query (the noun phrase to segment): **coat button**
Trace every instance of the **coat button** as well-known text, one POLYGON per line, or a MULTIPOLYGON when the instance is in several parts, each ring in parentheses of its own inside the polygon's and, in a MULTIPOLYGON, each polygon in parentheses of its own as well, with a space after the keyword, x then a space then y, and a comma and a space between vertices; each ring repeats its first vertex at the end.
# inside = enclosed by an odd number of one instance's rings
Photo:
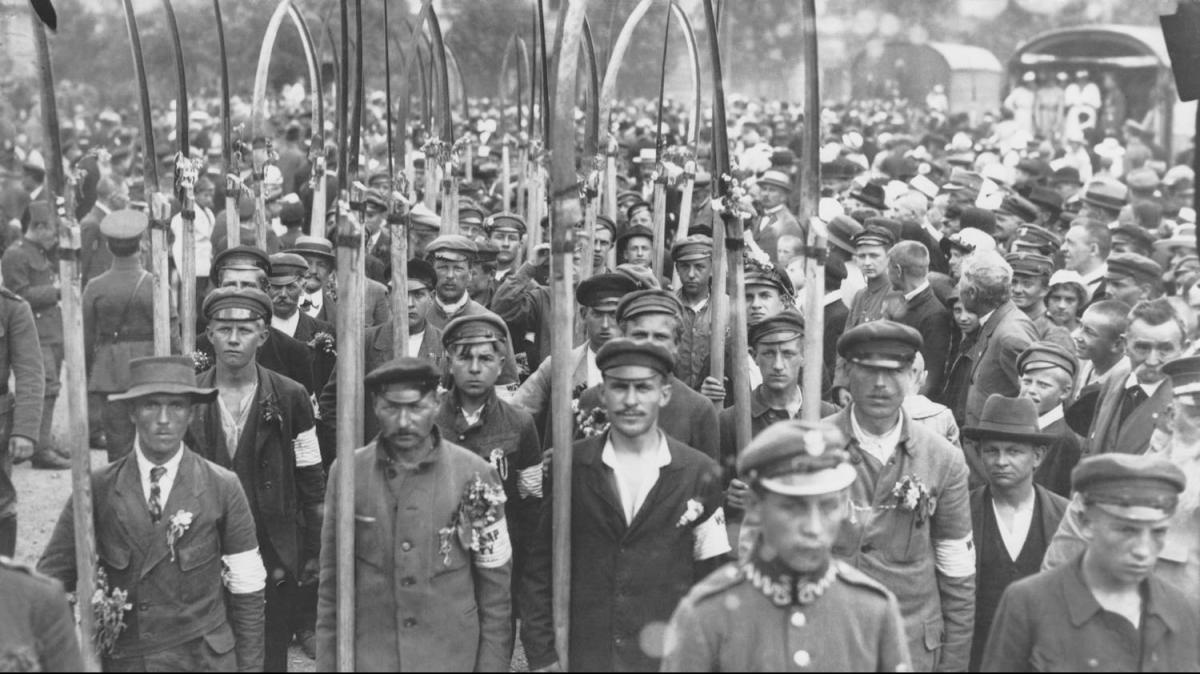
POLYGON ((811 662, 811 655, 806 651, 800 650, 795 653, 793 659, 794 663, 799 667, 808 667, 811 662))
POLYGON ((791 623, 793 627, 800 628, 804 627, 806 624, 806 616, 800 612, 795 612, 791 617, 791 623))
POLYGON ((402 542, 401 547, 402 551, 407 552, 411 550, 413 545, 407 540, 402 542))
POLYGON ((1088 660, 1088 667, 1093 668, 1095 668, 1099 666, 1099 664, 1098 660, 1093 658, 1088 660))
POLYGON ((405 577, 401 579, 401 585, 405 587, 411 586, 415 584, 415 579, 411 577, 405 577))
POLYGON ((410 628, 415 627, 417 623, 416 619, 412 618, 409 618, 404 621, 404 626, 410 628))

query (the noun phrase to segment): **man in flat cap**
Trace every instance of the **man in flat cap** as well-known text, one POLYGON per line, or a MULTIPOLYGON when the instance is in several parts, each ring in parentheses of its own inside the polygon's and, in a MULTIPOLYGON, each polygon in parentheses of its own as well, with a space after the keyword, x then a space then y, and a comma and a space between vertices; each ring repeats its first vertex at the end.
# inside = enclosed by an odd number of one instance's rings
POLYGON ((968 473, 962 451, 924 426, 913 422, 901 405, 912 384, 912 363, 921 345, 921 335, 907 326, 881 319, 848 330, 838 341, 838 353, 847 363, 851 405, 828 418, 844 436, 858 477, 849 492, 856 517, 844 525, 834 552, 891 590, 899 599, 914 669, 921 671, 966 669, 974 619, 975 565, 967 485, 968 473))
MULTIPOLYGON (((852 243, 855 249, 854 260, 866 283, 865 287, 857 293, 851 301, 844 329, 849 330, 858 325, 885 317, 885 301, 895 295, 888 271, 887 253, 896 242, 895 233, 879 221, 883 218, 872 218, 865 229, 854 236, 852 243)), ((833 376, 834 401, 843 405, 848 402, 848 395, 845 390, 845 363, 838 359, 833 376)))
MULTIPOLYGON (((214 260, 212 270, 214 288, 228 288, 242 290, 256 289, 266 293, 269 287, 268 272, 270 268, 269 257, 265 252, 251 246, 238 246, 218 253, 214 260)), ((313 363, 313 351, 304 343, 287 335, 268 324, 268 338, 260 348, 255 360, 262 366, 300 383, 311 393, 317 392, 312 382, 313 363)), ((198 334, 196 340, 196 350, 207 358, 210 367, 215 362, 216 354, 205 330, 198 334)))
POLYGON ((1081 455, 1083 439, 1068 426, 1065 418, 1064 403, 1070 401, 1079 364, 1072 352, 1052 342, 1035 342, 1018 356, 1017 365, 1021 383, 1019 397, 1031 400, 1036 407, 1038 431, 1048 436, 1045 453, 1033 476, 1034 482, 1063 497, 1070 497, 1070 475, 1081 455))
POLYGON ((272 300, 259 290, 216 289, 209 294, 201 310, 208 321, 206 331, 216 355, 214 367, 198 376, 198 385, 216 388, 216 399, 196 407, 189 429, 189 444, 203 457, 236 473, 249 498, 269 582, 266 590, 265 669, 276 672, 287 667, 287 648, 295 631, 312 630, 324 487, 323 467, 308 393, 300 384, 256 363, 258 348, 267 338, 267 326, 272 314, 272 300))
POLYGON ((1049 283, 1054 267, 1054 261, 1049 257, 1033 251, 1016 251, 1006 254, 1005 259, 1013 271, 1011 300, 1032 321, 1037 339, 1043 341, 1050 341, 1069 349, 1073 347, 1068 330, 1054 323, 1048 314, 1046 299, 1049 292, 1049 283))
MULTIPOLYGON (((107 394, 124 392, 129 387, 129 364, 131 359, 154 355, 154 315, 153 276, 142 267, 141 242, 148 225, 148 217, 143 213, 128 208, 111 212, 99 225, 112 257, 110 268, 87 285, 82 296, 85 354, 88 371, 88 387, 90 403, 100 405, 109 462, 114 461, 133 449, 134 427, 129 415, 129 404, 121 401, 106 401, 107 394)), ((172 341, 177 342, 177 335, 171 334, 172 341)))
MULTIPOLYGON (((257 242, 257 226, 254 220, 256 206, 255 197, 250 189, 243 189, 238 198, 236 207, 239 220, 240 242, 257 242)), ((220 226, 215 229, 212 238, 212 249, 215 256, 229 247, 227 226, 220 226)), ((281 250, 279 240, 273 229, 267 227, 267 241, 266 252, 270 254, 281 250)), ((221 212, 216 219, 221 223, 225 223, 225 215, 221 212)))
POLYGON ((387 283, 386 269, 390 267, 391 254, 390 231, 385 225, 388 217, 388 203, 385 193, 378 189, 368 189, 364 194, 363 209, 364 217, 362 223, 366 239, 365 246, 367 253, 365 261, 366 277, 381 283, 387 283))
POLYGON ((1137 253, 1118 253, 1114 252, 1108 258, 1105 278, 1106 298, 1118 300, 1133 306, 1144 300, 1151 300, 1161 297, 1164 291, 1163 282, 1163 269, 1157 262, 1137 253))
POLYGON ((777 245, 780 237, 787 235, 796 237, 803 241, 806 236, 806 229, 787 208, 787 202, 792 190, 791 178, 782 171, 769 169, 757 182, 762 212, 753 226, 752 233, 755 244, 770 257, 772 264, 778 265, 779 261, 777 245))
MULTIPOLYGON (((638 342, 650 342, 661 346, 672 355, 672 368, 679 349, 679 336, 682 329, 681 307, 678 299, 668 291, 653 289, 638 291, 625 295, 617 306, 616 319, 622 336, 638 342)), ((668 399, 664 400, 658 423, 663 432, 677 441, 695 448, 716 461, 719 456, 719 431, 717 410, 709 399, 687 386, 669 372, 667 378, 672 391, 668 399)), ((603 385, 591 387, 580 394, 578 407, 582 414, 603 405, 603 385)))
MULTIPOLYGON (((1135 253, 1147 257, 1152 257, 1156 248, 1154 235, 1146 229, 1136 224, 1125 224, 1111 230, 1112 242, 1112 254, 1121 253, 1135 253)), ((1191 247, 1195 247, 1195 238, 1193 235, 1190 242, 1191 247)))
MULTIPOLYGON (((370 372, 365 380, 380 431, 374 440, 354 453, 355 498, 355 665, 360 671, 441 670, 464 671, 508 671, 513 647, 511 588, 512 553, 505 516, 503 487, 497 471, 487 460, 443 437, 435 424, 440 402, 440 371, 429 360, 402 356, 370 372), (464 507, 483 514, 477 519, 464 522, 459 514, 464 507)), ((330 470, 322 535, 317 634, 317 671, 333 671, 338 661, 338 554, 339 465, 336 461, 330 470)))
MULTIPOLYGON (((616 273, 601 273, 582 281, 576 288, 575 297, 586 340, 572 351, 572 390, 574 398, 587 389, 600 385, 604 381, 596 363, 596 355, 607 341, 621 335, 617 319, 617 307, 624 296, 638 289, 636 285, 627 275, 616 273)), ((521 385, 510 402, 515 406, 528 412, 540 421, 539 428, 544 429, 543 442, 549 442, 552 399, 551 393, 552 357, 547 357, 521 385)))
POLYGON ((815 425, 797 420, 778 423, 756 437, 738 459, 738 471, 749 483, 747 508, 761 524, 747 559, 723 567, 695 586, 678 606, 668 627, 662 671, 793 671, 797 668, 825 671, 904 671, 911 667, 904 627, 896 597, 882 585, 832 554, 832 548, 844 522, 853 516, 847 490, 857 477, 838 433, 827 425, 815 425))
POLYGON ((1108 454, 1084 459, 1072 474, 1072 490, 1078 493, 1080 530, 1086 546, 1083 552, 1059 566, 1013 584, 1003 594, 982 659, 982 671, 1085 671, 1100 668, 1112 671, 1193 671, 1200 667, 1197 617, 1181 591, 1157 577, 1154 566, 1163 548, 1167 525, 1186 486, 1186 478, 1179 468, 1163 457, 1108 454))
POLYGON ((462 235, 478 244, 487 240, 487 236, 484 230, 485 212, 479 207, 471 203, 460 203, 458 210, 458 219, 459 229, 462 235))
POLYGON ((1161 298, 1140 303, 1130 311, 1124 341, 1130 369, 1124 375, 1114 371, 1099 389, 1095 413, 1092 419, 1084 449, 1085 456, 1116 452, 1142 455, 1153 448, 1151 442, 1156 430, 1166 428, 1172 396, 1169 378, 1162 369, 1165 363, 1182 355, 1187 344, 1186 326, 1168 300, 1161 298))
MULTIPOLYGON (((665 621, 689 587, 715 569, 729 549, 723 514, 719 469, 715 461, 659 429, 666 405, 681 385, 671 377, 673 354, 658 343, 619 338, 608 341, 596 358, 604 377, 601 396, 608 429, 576 443, 572 449, 572 546, 570 663, 559 663, 565 671, 656 671, 664 648, 662 632, 647 627, 665 621)), ((522 638, 531 669, 541 669, 556 663, 551 584, 552 491, 546 488, 541 520, 526 569, 521 600, 522 638)))
POLYGON ((491 216, 485 222, 485 227, 489 240, 495 245, 498 251, 494 278, 497 287, 512 273, 516 271, 520 266, 526 229, 526 225, 522 217, 514 213, 505 212, 491 216))
POLYGON ((632 224, 616 238, 615 245, 618 264, 629 264, 647 269, 651 269, 653 265, 653 230, 646 226, 632 224))
POLYGON ((277 253, 270 256, 271 270, 268 276, 268 293, 272 302, 272 313, 270 324, 272 328, 309 346, 312 352, 312 390, 319 392, 336 369, 336 326, 312 317, 299 309, 300 298, 303 292, 303 279, 308 270, 308 264, 302 256, 292 253, 277 253))
POLYGON ((49 207, 43 198, 31 202, 28 207, 29 219, 22 223, 22 239, 4 251, 0 264, 4 287, 29 303, 33 313, 44 366, 44 393, 41 420, 33 462, 34 467, 57 470, 69 468, 69 457, 54 444, 52 435, 53 413, 61 385, 60 379, 63 356, 63 327, 59 303, 61 294, 58 277, 58 265, 49 257, 57 244, 57 231, 49 207))
POLYGON ((472 451, 489 462, 500 476, 507 499, 505 507, 509 534, 513 549, 514 595, 528 544, 536 526, 542 494, 542 446, 534 419, 531 414, 500 399, 495 393, 495 383, 506 355, 503 349, 506 326, 498 316, 491 313, 457 318, 448 323, 443 338, 451 388, 443 397, 434 422, 444 437, 472 451))
MULTIPOLYGON (((190 356, 136 358, 130 365, 129 390, 111 397, 129 401, 136 434, 133 452, 91 473, 96 550, 110 587, 127 591, 130 608, 124 615, 125 624, 112 649, 102 654, 104 671, 262 671, 265 574, 250 506, 237 475, 202 458, 184 442, 195 403, 213 401, 216 389, 198 387, 190 356)), ((73 508, 73 496, 69 497, 38 565, 39 571, 62 582, 68 591, 75 590, 77 578, 73 508)))
POLYGON ((485 239, 477 243, 478 250, 474 261, 471 266, 471 277, 468 283, 468 294, 472 299, 486 308, 491 304, 497 285, 495 278, 499 249, 489 240, 485 239))
MULTIPOLYGON (((777 315, 763 320, 750 328, 748 338, 751 353, 762 377, 762 383, 755 387, 751 394, 751 431, 754 438, 777 422, 798 418, 803 402, 800 385, 804 364, 803 342, 804 319, 795 309, 788 309, 777 315)), ((724 484, 728 484, 727 501, 731 533, 736 533, 737 525, 741 523, 748 485, 738 477, 737 461, 743 450, 736 443, 737 410, 733 407, 726 407, 719 413, 721 439, 720 462, 726 477, 724 484)), ((820 400, 821 416, 829 416, 838 410, 832 405, 820 400)), ((737 535, 731 535, 731 540, 738 540, 737 535)))
POLYGON ((950 349, 953 329, 953 320, 950 312, 934 293, 929 281, 930 251, 923 245, 915 241, 901 241, 888 251, 886 261, 888 268, 887 275, 895 291, 903 295, 903 303, 897 302, 899 309, 893 319, 917 330, 923 337, 922 354, 928 374, 923 392, 940 391, 950 349))
POLYGON ((964 436, 976 441, 987 475, 987 484, 972 491, 970 497, 973 532, 976 543, 976 594, 974 634, 969 671, 978 671, 994 612, 1005 589, 1014 581, 1038 573, 1046 549, 1067 507, 1067 500, 1034 483, 1034 474, 1044 460, 1047 446, 1053 439, 1038 429, 1036 407, 1031 400, 993 394, 986 403, 978 425, 963 428, 964 436))
POLYGON ((710 350, 711 316, 710 283, 713 271, 712 266, 713 243, 710 237, 699 235, 692 235, 675 243, 671 248, 670 255, 680 282, 680 287, 677 293, 684 310, 682 314, 683 324, 675 376, 689 387, 697 390, 702 382, 702 368, 710 350))

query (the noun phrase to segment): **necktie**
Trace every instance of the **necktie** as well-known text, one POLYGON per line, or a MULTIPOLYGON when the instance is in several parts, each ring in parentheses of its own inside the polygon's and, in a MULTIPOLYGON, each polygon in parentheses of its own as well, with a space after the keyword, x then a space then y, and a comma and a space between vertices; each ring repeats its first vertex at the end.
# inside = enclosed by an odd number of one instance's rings
POLYGON ((156 466, 151 469, 151 482, 149 502, 149 507, 152 521, 156 523, 161 519, 162 511, 160 480, 166 472, 166 468, 161 466, 156 466))
POLYGON ((1123 424, 1136 407, 1149 398, 1143 388, 1135 385, 1125 391, 1125 395, 1122 404, 1119 416, 1119 423, 1123 424))

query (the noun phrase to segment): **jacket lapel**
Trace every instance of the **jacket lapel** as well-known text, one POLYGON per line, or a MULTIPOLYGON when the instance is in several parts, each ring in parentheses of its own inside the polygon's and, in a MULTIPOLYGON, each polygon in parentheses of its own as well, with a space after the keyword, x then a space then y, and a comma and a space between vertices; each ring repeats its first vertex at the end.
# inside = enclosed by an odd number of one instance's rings
POLYGON ((609 468, 603 464, 601 457, 602 449, 607 440, 607 434, 590 439, 587 445, 581 445, 579 449, 587 452, 580 463, 586 467, 585 480, 593 495, 599 499, 597 510, 602 520, 610 526, 614 540, 620 540, 625 534, 627 527, 613 474, 609 468))
POLYGON ((170 551, 167 544, 167 536, 171 517, 181 510, 197 514, 197 500, 196 473, 199 467, 199 459, 184 448, 179 467, 166 502, 163 508, 162 520, 153 527, 153 532, 150 537, 145 559, 139 571, 139 579, 143 578, 164 559, 168 557, 170 551))
POLYGON ((1115 451, 1136 454, 1145 454, 1155 427, 1169 400, 1172 395, 1171 384, 1168 380, 1162 382, 1151 397, 1135 408, 1117 429, 1115 451))
POLYGON ((154 526, 149 513, 149 505, 144 495, 136 459, 132 452, 126 458, 115 482, 114 497, 111 501, 116 515, 117 525, 129 543, 135 548, 145 553, 154 526))

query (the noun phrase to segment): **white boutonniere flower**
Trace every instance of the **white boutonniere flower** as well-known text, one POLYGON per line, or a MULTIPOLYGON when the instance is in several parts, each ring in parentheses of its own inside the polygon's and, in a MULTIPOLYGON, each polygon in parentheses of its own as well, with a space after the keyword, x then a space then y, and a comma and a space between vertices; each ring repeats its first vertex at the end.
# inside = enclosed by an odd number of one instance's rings
POLYGON ((176 545, 193 522, 194 516, 192 513, 184 510, 179 510, 169 519, 169 526, 167 534, 167 542, 170 552, 172 562, 176 561, 176 545))
POLYGON ((697 499, 693 498, 688 501, 686 505, 685 511, 675 526, 679 528, 687 526, 697 521, 704 511, 704 505, 697 499))

